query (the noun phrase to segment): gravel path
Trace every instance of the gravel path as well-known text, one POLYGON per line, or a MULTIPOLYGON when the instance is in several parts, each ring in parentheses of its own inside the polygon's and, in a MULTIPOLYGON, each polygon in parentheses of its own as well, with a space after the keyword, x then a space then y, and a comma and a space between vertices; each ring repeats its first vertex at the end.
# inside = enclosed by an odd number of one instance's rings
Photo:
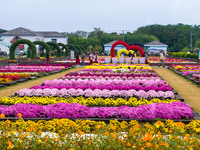
POLYGON ((196 85, 189 81, 188 81, 184 78, 180 76, 168 69, 164 68, 155 68, 157 67, 153 68, 165 81, 167 81, 170 86, 174 88, 174 90, 178 92, 178 93, 196 112, 200 113, 200 88, 196 86, 196 85))
POLYGON ((13 95, 14 92, 24 88, 29 88, 36 85, 40 85, 43 81, 47 80, 51 80, 56 79, 60 77, 65 75, 67 73, 74 71, 78 71, 79 69, 83 69, 81 68, 74 68, 67 70, 60 73, 57 73, 53 75, 47 76, 40 78, 39 78, 35 80, 30 80, 26 82, 22 83, 18 83, 18 84, 12 86, 8 86, 2 89, 0 89, 0 98, 1 98, 13 95))

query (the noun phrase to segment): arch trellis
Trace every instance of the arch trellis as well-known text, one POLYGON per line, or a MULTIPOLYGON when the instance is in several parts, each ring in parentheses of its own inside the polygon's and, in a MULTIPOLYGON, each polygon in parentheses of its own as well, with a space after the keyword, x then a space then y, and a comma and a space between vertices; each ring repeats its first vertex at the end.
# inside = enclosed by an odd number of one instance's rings
POLYGON ((25 39, 21 39, 19 40, 18 40, 11 45, 10 50, 10 59, 15 59, 15 51, 16 47, 20 44, 27 44, 32 52, 32 55, 30 56, 32 59, 36 59, 37 60, 36 52, 36 48, 34 44, 35 43, 33 43, 29 40, 25 39))
POLYGON ((50 47, 48 46, 49 45, 42 41, 35 41, 33 42, 35 45, 39 45, 43 47, 41 48, 42 50, 46 49, 46 53, 49 54, 50 52, 50 47))
POLYGON ((65 56, 68 56, 69 54, 69 50, 67 46, 68 45, 66 45, 62 43, 58 43, 58 47, 59 46, 63 47, 60 49, 63 50, 65 49, 65 56))
POLYGON ((57 57, 61 57, 61 50, 59 46, 54 42, 45 42, 50 46, 51 46, 57 50, 57 57))
POLYGON ((134 45, 129 46, 126 42, 122 41, 117 41, 114 43, 113 44, 111 48, 111 57, 115 57, 114 50, 114 49, 117 45, 121 45, 125 46, 127 50, 138 50, 140 53, 141 57, 143 57, 144 52, 142 48, 138 46, 134 45))
POLYGON ((76 54, 77 50, 77 48, 72 44, 67 44, 67 45, 71 52, 71 50, 74 50, 74 54, 76 54))

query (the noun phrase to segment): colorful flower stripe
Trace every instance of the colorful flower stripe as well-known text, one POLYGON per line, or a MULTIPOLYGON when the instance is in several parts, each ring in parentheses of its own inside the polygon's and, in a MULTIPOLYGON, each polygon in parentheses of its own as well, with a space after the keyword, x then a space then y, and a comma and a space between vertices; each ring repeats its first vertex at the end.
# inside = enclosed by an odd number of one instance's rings
POLYGON ((121 81, 128 80, 154 80, 159 81, 162 79, 159 77, 141 77, 143 76, 139 77, 128 77, 124 76, 120 77, 121 76, 113 77, 115 76, 110 77, 106 76, 105 77, 101 76, 63 76, 65 77, 61 77, 57 79, 67 80, 65 81, 70 80, 83 80, 81 79, 88 80, 107 80, 111 81, 114 80, 112 81, 121 80, 121 81))
POLYGON ((128 77, 126 78, 131 77, 157 77, 159 76, 155 73, 91 73, 87 72, 89 73, 74 72, 71 72, 65 75, 66 76, 80 76, 80 77, 84 76, 88 77, 86 76, 96 76, 100 77, 99 76, 107 78, 105 77, 128 77))
POLYGON ((17 117, 19 112, 20 113, 22 114, 22 118, 34 118, 38 117, 45 118, 86 118, 112 118, 135 119, 153 119, 157 118, 166 119, 173 119, 192 118, 193 116, 193 111, 190 106, 182 102, 174 102, 172 103, 155 103, 146 105, 142 105, 137 107, 130 107, 126 106, 116 107, 89 107, 75 103, 74 104, 60 103, 55 104, 51 105, 47 105, 43 106, 35 104, 17 104, 7 107, 0 105, 0 113, 5 114, 5 116, 13 116, 17 117))
POLYGON ((36 64, 32 65, 22 64, 16 65, 19 66, 57 66, 66 67, 64 68, 72 67, 72 64, 61 63, 51 64, 41 63, 43 64, 36 64))
POLYGON ((53 66, 3 66, 5 67, 0 67, 0 72, 45 72, 58 71, 64 69, 64 67, 61 67, 57 66, 59 67, 53 66))
POLYGON ((166 85, 162 86, 158 85, 157 87, 157 85, 153 86, 143 86, 145 87, 138 85, 132 85, 134 86, 126 85, 100 85, 102 84, 98 85, 74 85, 76 86, 72 85, 58 85, 54 84, 56 85, 39 85, 31 87, 30 89, 60 89, 58 90, 65 89, 76 89, 76 90, 78 89, 85 90, 89 89, 94 90, 98 89, 101 90, 134 90, 139 91, 141 90, 148 91, 152 90, 157 91, 172 91, 172 88, 170 86, 166 85))
POLYGON ((118 99, 108 98, 105 99, 101 98, 96 98, 88 97, 90 98, 78 97, 75 98, 71 97, 68 98, 60 97, 18 97, 16 96, 11 98, 9 97, 5 97, 1 99, 0 100, 0 104, 3 104, 10 105, 19 103, 32 104, 46 105, 60 103, 58 102, 67 103, 77 103, 88 106, 120 106, 125 105, 133 107, 155 103, 168 103, 177 102, 180 100, 172 99, 161 99, 155 98, 150 100, 144 99, 138 99, 134 97, 128 98, 130 99, 116 98, 118 99))
POLYGON ((146 92, 142 90, 138 91, 134 90, 101 90, 97 89, 93 90, 89 89, 84 90, 80 89, 60 89, 62 90, 54 89, 22 89, 18 91, 15 91, 13 95, 16 96, 22 97, 23 96, 45 96, 64 97, 72 97, 76 96, 93 97, 106 97, 104 98, 111 97, 124 97, 128 98, 131 97, 146 98, 164 98, 162 99, 170 98, 174 98, 174 93, 171 91, 165 91, 167 92, 159 91, 157 92, 153 90, 146 92))
POLYGON ((118 64, 116 65, 111 65, 113 66, 109 65, 98 65, 100 66, 96 65, 97 66, 93 65, 87 66, 83 69, 153 69, 148 65, 127 65, 123 64, 125 65, 118 64))
POLYGON ((137 86, 168 86, 168 84, 167 82, 162 80, 160 81, 146 80, 148 81, 142 80, 134 80, 128 81, 130 80, 120 81, 111 81, 101 80, 95 81, 81 80, 81 79, 76 81, 68 80, 61 80, 56 79, 52 80, 48 81, 48 80, 43 82, 41 85, 62 85, 69 86, 67 85, 76 86, 80 85, 84 86, 87 85, 91 86, 96 85, 111 85, 115 86, 116 85, 121 86, 119 85, 124 86, 134 86, 132 85, 137 86))
MULTIPOLYGON (((196 63, 191 61, 179 59, 175 58, 165 58, 164 62, 165 60, 165 63, 196 63)), ((160 61, 160 57, 148 57, 148 61, 151 63, 159 63, 160 61)))
POLYGON ((27 73, 0 73, 0 78, 9 78, 13 80, 14 80, 22 78, 27 78, 31 77, 31 75, 27 73))

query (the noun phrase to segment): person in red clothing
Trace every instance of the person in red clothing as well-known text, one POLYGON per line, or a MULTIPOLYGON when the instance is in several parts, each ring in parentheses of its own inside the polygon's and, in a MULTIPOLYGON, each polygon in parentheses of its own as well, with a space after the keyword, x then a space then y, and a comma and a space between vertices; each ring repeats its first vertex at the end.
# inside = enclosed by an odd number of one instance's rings
POLYGON ((76 56, 76 65, 79 65, 80 63, 79 53, 77 51, 76 56))
POLYGON ((47 62, 50 62, 49 55, 47 52, 46 57, 47 62))
POLYGON ((98 54, 96 52, 95 57, 95 63, 98 63, 98 54))

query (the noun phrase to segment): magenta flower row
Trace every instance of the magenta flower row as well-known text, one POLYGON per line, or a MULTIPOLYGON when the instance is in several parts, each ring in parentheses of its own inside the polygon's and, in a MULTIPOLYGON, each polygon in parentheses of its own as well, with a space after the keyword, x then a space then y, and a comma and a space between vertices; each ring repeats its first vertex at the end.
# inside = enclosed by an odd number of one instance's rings
POLYGON ((173 119, 192 118, 193 116, 193 111, 190 106, 184 103, 180 102, 174 102, 172 103, 157 103, 145 105, 143 105, 136 107, 120 106, 122 107, 89 107, 75 103, 73 104, 62 103, 58 103, 56 104, 43 106, 35 104, 17 104, 7 107, 0 105, 0 113, 6 114, 4 115, 6 116, 17 117, 17 113, 21 113, 23 118, 34 118, 38 117, 43 118, 111 118, 134 119, 153 119, 157 118, 166 119, 173 119))

